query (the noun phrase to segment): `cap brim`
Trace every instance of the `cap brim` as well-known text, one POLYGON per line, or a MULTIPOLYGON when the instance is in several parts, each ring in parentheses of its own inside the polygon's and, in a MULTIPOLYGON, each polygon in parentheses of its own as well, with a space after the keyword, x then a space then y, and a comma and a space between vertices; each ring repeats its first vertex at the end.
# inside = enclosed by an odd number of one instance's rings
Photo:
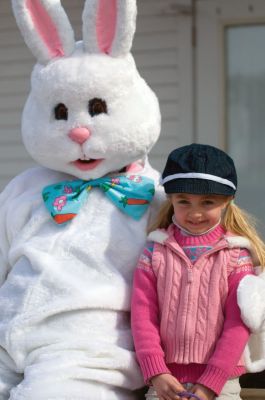
POLYGON ((196 179, 175 179, 167 182, 163 185, 166 193, 168 194, 177 193, 201 194, 212 194, 232 196, 236 193, 236 190, 229 186, 213 181, 206 180, 202 179, 196 179))

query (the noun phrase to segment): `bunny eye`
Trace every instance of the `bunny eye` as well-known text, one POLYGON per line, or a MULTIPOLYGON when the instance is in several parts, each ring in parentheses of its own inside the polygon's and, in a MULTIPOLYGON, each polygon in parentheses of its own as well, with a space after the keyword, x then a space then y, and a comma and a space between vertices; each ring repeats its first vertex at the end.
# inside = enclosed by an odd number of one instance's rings
POLYGON ((61 103, 57 105, 54 110, 56 120, 67 120, 68 118, 68 110, 66 106, 62 103, 61 103))
POLYGON ((92 117, 103 113, 107 113, 107 106, 105 101, 101 99, 97 98, 96 98, 89 100, 89 113, 92 117))

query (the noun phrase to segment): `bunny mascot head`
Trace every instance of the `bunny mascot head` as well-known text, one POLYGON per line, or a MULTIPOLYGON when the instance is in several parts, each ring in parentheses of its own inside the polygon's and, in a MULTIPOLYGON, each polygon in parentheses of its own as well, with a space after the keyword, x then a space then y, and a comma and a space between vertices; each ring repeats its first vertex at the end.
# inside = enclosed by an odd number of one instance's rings
POLYGON ((144 158, 158 138, 160 130, 160 114, 156 97, 139 74, 130 51, 135 28, 136 10, 136 0, 86 0, 83 16, 83 42, 75 44, 72 29, 59 0, 14 0, 13 5, 17 21, 26 42, 38 61, 32 75, 32 89, 23 114, 22 132, 25 145, 28 151, 35 160, 45 167, 64 172, 83 179, 97 178, 113 171, 118 171, 136 161, 144 158))
POLYGON ((136 0, 86 0, 83 14, 83 42, 75 43, 71 26, 59 0, 12 0, 15 17, 26 43, 38 61, 32 73, 31 90, 23 113, 22 126, 23 140, 28 151, 40 166, 31 169, 14 178, 0 196, 0 398, 15 400, 69 399, 100 400, 132 400, 137 398, 136 392, 143 384, 135 356, 130 330, 129 316, 132 273, 145 242, 147 224, 158 198, 154 193, 158 185, 159 174, 148 165, 147 154, 158 138, 160 130, 160 114, 157 98, 139 74, 130 51, 135 30, 136 0))

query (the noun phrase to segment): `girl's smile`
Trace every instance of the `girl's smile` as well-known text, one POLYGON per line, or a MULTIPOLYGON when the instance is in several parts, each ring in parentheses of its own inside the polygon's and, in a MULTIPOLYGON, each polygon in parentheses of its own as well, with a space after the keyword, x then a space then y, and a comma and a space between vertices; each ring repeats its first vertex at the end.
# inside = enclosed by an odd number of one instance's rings
POLYGON ((174 208, 174 212, 176 223, 192 234, 200 234, 206 232, 217 224, 220 220, 223 211, 231 199, 231 197, 220 195, 200 195, 184 193, 178 193, 170 195, 170 197, 174 208))

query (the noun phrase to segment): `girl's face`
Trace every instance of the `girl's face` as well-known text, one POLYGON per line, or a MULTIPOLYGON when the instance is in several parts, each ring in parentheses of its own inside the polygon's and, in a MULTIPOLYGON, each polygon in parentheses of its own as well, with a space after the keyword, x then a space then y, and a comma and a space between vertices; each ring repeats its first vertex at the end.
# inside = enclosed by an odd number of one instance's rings
POLYGON ((200 234, 205 232, 210 229, 218 223, 224 210, 231 199, 231 197, 219 195, 200 195, 184 193, 177 193, 170 195, 170 198, 174 208, 174 213, 177 224, 191 233, 196 234, 200 234))

